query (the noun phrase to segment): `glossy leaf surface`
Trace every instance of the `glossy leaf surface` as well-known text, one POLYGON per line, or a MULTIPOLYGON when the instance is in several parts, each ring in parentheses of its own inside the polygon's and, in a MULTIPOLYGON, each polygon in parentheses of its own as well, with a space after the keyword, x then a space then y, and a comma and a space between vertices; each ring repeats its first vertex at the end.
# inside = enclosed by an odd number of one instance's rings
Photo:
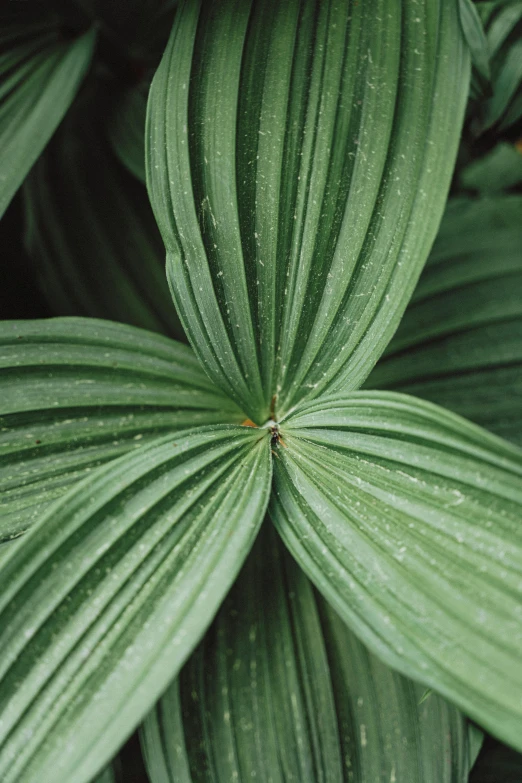
POLYGON ((95 42, 95 33, 91 31, 71 42, 64 39, 54 24, 32 25, 27 19, 25 24, 5 24, 0 35, 0 217, 4 212, 13 196, 54 132, 70 105, 89 66, 95 42))
POLYGON ((424 783, 466 783, 469 764, 467 720, 456 709, 435 694, 422 701, 424 689, 391 670, 372 656, 311 586, 310 582, 267 527, 263 530, 239 578, 198 649, 144 723, 141 738, 151 783, 190 783, 194 781, 220 783, 255 779, 267 783, 285 783, 292 780, 332 783, 387 783, 391 780, 424 783))
POLYGON ((84 783, 105 766, 173 678, 208 626, 246 557, 265 513, 271 482, 270 440, 267 432, 233 425, 196 428, 163 438, 96 471, 59 501, 29 534, 15 543, 0 569, 0 644, 2 650, 0 704, 0 778, 3 783, 28 783, 37 780, 84 783))
POLYGON ((104 321, 71 318, 36 321, 13 321, 0 323, 0 539, 5 540, 20 534, 40 517, 45 507, 99 465, 134 450, 160 435, 204 424, 242 422, 242 416, 232 403, 207 379, 190 349, 166 338, 138 329, 104 321))
POLYGON ((431 400, 473 420, 501 435, 522 445, 522 197, 513 195, 479 200, 460 199, 449 203, 441 228, 428 263, 397 333, 367 382, 368 388, 385 388, 406 392, 431 400))
POLYGON ((520 660, 522 648, 522 539, 520 520, 522 509, 522 451, 461 418, 427 402, 389 392, 360 392, 344 396, 338 395, 304 406, 281 425, 281 439, 274 462, 275 488, 270 512, 286 543, 302 567, 358 636, 386 662, 448 697, 485 728, 513 745, 521 747, 522 711, 522 679, 520 660))
POLYGON ((469 79, 468 49, 462 38, 456 1, 415 3, 378 0, 369 11, 366 3, 331 0, 324 2, 228 2, 205 4, 190 0, 177 13, 169 43, 150 91, 147 127, 147 179, 152 203, 166 247, 169 282, 184 328, 210 376, 258 423, 283 414, 296 402, 334 388, 357 388, 368 374, 398 324, 436 233, 452 172, 469 79))

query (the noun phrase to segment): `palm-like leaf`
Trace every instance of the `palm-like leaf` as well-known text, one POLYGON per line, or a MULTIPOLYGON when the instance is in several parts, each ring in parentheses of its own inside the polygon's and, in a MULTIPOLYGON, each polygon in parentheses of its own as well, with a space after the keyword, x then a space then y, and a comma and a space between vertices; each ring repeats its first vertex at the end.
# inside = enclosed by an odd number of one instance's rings
POLYGON ((301 398, 316 397, 326 389, 359 387, 397 326, 433 240, 447 194, 468 87, 469 63, 454 2, 415 4, 379 0, 369 14, 365 4, 340 2, 224 2, 217 5, 185 2, 176 17, 170 41, 151 87, 148 117, 148 181, 152 204, 166 245, 169 280, 180 317, 192 343, 210 375, 259 424, 275 412, 279 417, 301 398))
POLYGON ((403 673, 426 682, 448 696, 477 721, 517 747, 522 747, 521 669, 522 545, 519 520, 522 509, 522 451, 437 406, 390 392, 358 393, 328 397, 302 408, 281 425, 282 438, 275 463, 275 489, 270 511, 281 535, 307 573, 367 645, 403 673))
POLYGON ((215 388, 201 370, 190 349, 166 338, 133 328, 104 321, 72 318, 40 321, 4 322, 0 328, 0 476, 1 500, 0 541, 20 534, 42 515, 44 508, 97 466, 143 445, 159 435, 205 424, 241 422, 243 417, 234 404, 215 388))
POLYGON ((430 783, 466 783, 471 760, 466 719, 455 709, 435 694, 422 701, 423 689, 375 660, 315 591, 303 573, 267 529, 257 542, 247 564, 202 643, 143 725, 142 741, 151 783, 176 783, 245 781, 254 778, 265 783, 280 783, 291 780, 337 783, 387 783, 391 780, 430 783))
POLYGON ((265 512, 270 485, 271 469, 268 432, 245 427, 213 426, 167 436, 94 472, 50 509, 33 530, 13 546, 0 571, 0 644, 2 650, 0 704, 0 777, 4 783, 28 783, 37 779, 85 783, 106 763, 172 679, 208 625, 232 583, 254 539, 265 512))

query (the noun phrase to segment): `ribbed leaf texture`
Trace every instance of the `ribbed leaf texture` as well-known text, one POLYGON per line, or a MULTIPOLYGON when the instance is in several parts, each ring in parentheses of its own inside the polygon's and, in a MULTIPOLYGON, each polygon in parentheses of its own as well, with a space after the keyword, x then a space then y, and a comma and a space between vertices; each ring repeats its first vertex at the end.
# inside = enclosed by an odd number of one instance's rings
POLYGON ((26 220, 25 243, 34 264, 35 274, 53 314, 58 316, 81 315, 111 319, 162 332, 174 337, 182 337, 182 330, 173 306, 165 276, 163 244, 150 207, 145 188, 126 171, 115 156, 105 135, 106 114, 109 110, 107 98, 100 89, 91 89, 69 115, 34 168, 23 187, 26 220))
POLYGON ((514 195, 475 200, 459 199, 450 201, 429 261, 394 339, 366 382, 367 388, 385 388, 411 393, 442 405, 522 445, 522 198, 514 195))
POLYGON ((5 24, 0 34, 0 217, 4 212, 13 196, 47 143, 69 107, 89 66, 95 42, 95 33, 91 31, 72 41, 64 39, 54 20, 47 23, 33 24, 27 19, 25 24, 5 24))
POLYGON ((103 767, 168 685, 203 634, 233 582, 253 542, 266 510, 271 478, 270 441, 267 430, 222 425, 195 429, 167 436, 96 471, 59 501, 27 535, 14 544, 0 571, 0 678, 0 778, 3 783, 29 783, 35 780, 86 783, 103 767))
POLYGON ((522 451, 461 418, 427 402, 389 392, 362 392, 322 399, 303 408, 281 424, 281 438, 274 463, 275 485, 270 512, 286 544, 304 569, 357 635, 381 658, 404 673, 447 695, 478 723, 516 747, 522 747, 522 678, 520 659, 522 644, 522 538, 519 526, 522 509, 522 451))
POLYGON ((1 322, 0 332, 0 541, 12 538, 27 529, 42 513, 46 506, 99 465, 141 447, 155 437, 199 425, 219 423, 240 423, 243 417, 234 404, 212 385, 189 348, 166 338, 134 328, 104 321, 71 318, 37 321, 1 322))
POLYGON ((467 722, 457 710, 435 694, 422 700, 424 690, 374 659, 312 587, 305 575, 279 544, 268 526, 201 645, 144 723, 141 738, 151 783, 194 783, 258 780, 262 783, 285 783, 292 780, 328 783, 388 783, 392 781, 423 783, 466 783, 470 765, 467 722))
POLYGON ((366 3, 331 0, 320 2, 223 1, 219 5, 188 0, 177 14, 169 43, 150 91, 147 127, 149 195, 166 245, 169 282, 184 328, 210 376, 258 423, 285 413, 300 399, 316 397, 327 389, 356 389, 368 374, 398 324, 434 238, 442 212, 454 162, 469 80, 469 54, 462 37, 456 1, 415 3, 377 0, 369 13, 366 3))

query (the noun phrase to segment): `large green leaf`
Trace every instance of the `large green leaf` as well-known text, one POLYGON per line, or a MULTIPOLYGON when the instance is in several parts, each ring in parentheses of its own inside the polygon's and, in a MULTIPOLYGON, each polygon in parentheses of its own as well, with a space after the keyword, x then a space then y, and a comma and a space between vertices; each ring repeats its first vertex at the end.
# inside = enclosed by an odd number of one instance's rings
POLYGON ((0 541, 16 536, 41 516, 44 508, 97 466, 139 447, 162 434, 204 424, 242 422, 242 414, 206 377, 190 349, 166 338, 131 327, 103 321, 72 319, 0 322, 0 541))
POLYGON ((126 737, 152 707, 203 634, 240 569, 265 513, 271 482, 270 440, 268 430, 219 425, 194 429, 163 438, 96 471, 60 500, 25 537, 16 542, 0 569, 0 680, 0 778, 3 783, 32 783, 40 781, 85 783, 109 761, 126 737))
POLYGON ((357 388, 371 369, 398 324, 427 255, 439 223, 454 162, 469 80, 469 54, 462 39, 456 0, 416 3, 379 0, 372 4, 339 0, 293 0, 283 3, 226 0, 217 5, 188 0, 177 13, 169 44, 150 91, 147 125, 147 173, 150 196, 167 249, 168 280, 183 324, 208 373, 259 424, 275 414, 279 417, 301 398, 316 397, 327 388, 357 388))
POLYGON ((47 143, 69 107, 89 66, 95 41, 95 33, 91 31, 72 41, 66 40, 61 34, 59 28, 51 23, 33 25, 26 20, 25 24, 6 24, 0 34, 0 217, 47 143))
POLYGON ((126 322, 179 337, 182 332, 169 292, 165 274, 163 244, 152 213, 145 188, 125 170, 115 156, 105 135, 107 96, 99 89, 90 91, 65 121, 32 171, 23 188, 26 217, 26 245, 45 296, 55 316, 86 315, 126 322))
POLYGON ((275 486, 271 514, 281 534, 300 564, 353 630, 381 658, 404 673, 426 683, 449 698, 490 731, 517 747, 522 747, 522 537, 520 521, 522 510, 522 451, 461 418, 427 402, 391 392, 359 392, 328 397, 302 407, 282 423, 278 458, 274 460, 275 486))
POLYGON ((424 689, 386 667, 367 651, 312 587, 309 581, 266 526, 238 579, 202 643, 142 726, 142 742, 151 783, 175 783, 245 781, 254 779, 264 783, 303 781, 330 783, 387 783, 391 780, 420 783, 466 783, 470 764, 466 719, 457 710, 435 694, 422 701, 424 689))
POLYGON ((473 200, 460 199, 450 202, 429 261, 394 339, 367 381, 367 387, 394 389, 417 395, 447 407, 516 442, 522 443, 522 200, 519 195, 473 200))

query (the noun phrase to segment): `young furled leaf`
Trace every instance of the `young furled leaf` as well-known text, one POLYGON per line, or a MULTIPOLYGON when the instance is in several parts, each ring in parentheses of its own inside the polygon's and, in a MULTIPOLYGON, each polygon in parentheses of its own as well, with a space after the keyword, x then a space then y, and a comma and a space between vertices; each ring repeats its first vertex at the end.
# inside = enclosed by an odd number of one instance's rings
POLYGON ((14 544, 0 569, 0 680, 0 778, 3 783, 29 783, 38 780, 85 783, 104 766, 168 685, 203 634, 235 578, 255 538, 266 510, 271 480, 269 431, 237 426, 200 427, 167 436, 98 469, 59 500, 27 535, 14 544))
POLYGON ((0 34, 0 169, 0 217, 52 135, 68 109, 89 66, 95 42, 95 31, 89 31, 72 42, 63 38, 55 20, 38 24, 6 24, 0 34))
POLYGON ((189 348, 166 338, 134 328, 104 321, 71 318, 36 321, 2 322, 0 330, 0 542, 19 535, 41 516, 46 507, 97 466, 142 446, 162 434, 205 424, 240 423, 244 418, 234 404, 212 385, 189 348))
POLYGON ((274 3, 269 0, 211 3, 190 0, 180 8, 162 61, 151 87, 147 124, 147 176, 151 200, 166 247, 169 282, 184 328, 210 376, 258 423, 281 416, 299 401, 336 388, 356 389, 366 377, 397 326, 436 234, 453 167, 469 82, 469 54, 462 37, 456 2, 401 3, 380 0, 372 5, 338 0, 274 3))
POLYGON ((467 721, 458 710, 434 694, 421 705, 422 687, 391 671, 369 653, 319 595, 267 526, 259 537, 243 571, 198 649, 143 724, 141 739, 151 783, 225 783, 255 779, 263 783, 284 783, 291 780, 333 783, 387 783, 391 780, 430 783, 466 783, 471 763, 467 721))
POLYGON ((333 396, 303 406, 280 425, 280 439, 274 466, 275 483, 270 512, 282 537, 302 567, 358 636, 387 663, 447 696, 477 722, 515 747, 522 748, 522 674, 520 664, 522 641, 522 541, 520 518, 522 511, 522 451, 461 418, 427 402, 391 392, 360 392, 333 396))

